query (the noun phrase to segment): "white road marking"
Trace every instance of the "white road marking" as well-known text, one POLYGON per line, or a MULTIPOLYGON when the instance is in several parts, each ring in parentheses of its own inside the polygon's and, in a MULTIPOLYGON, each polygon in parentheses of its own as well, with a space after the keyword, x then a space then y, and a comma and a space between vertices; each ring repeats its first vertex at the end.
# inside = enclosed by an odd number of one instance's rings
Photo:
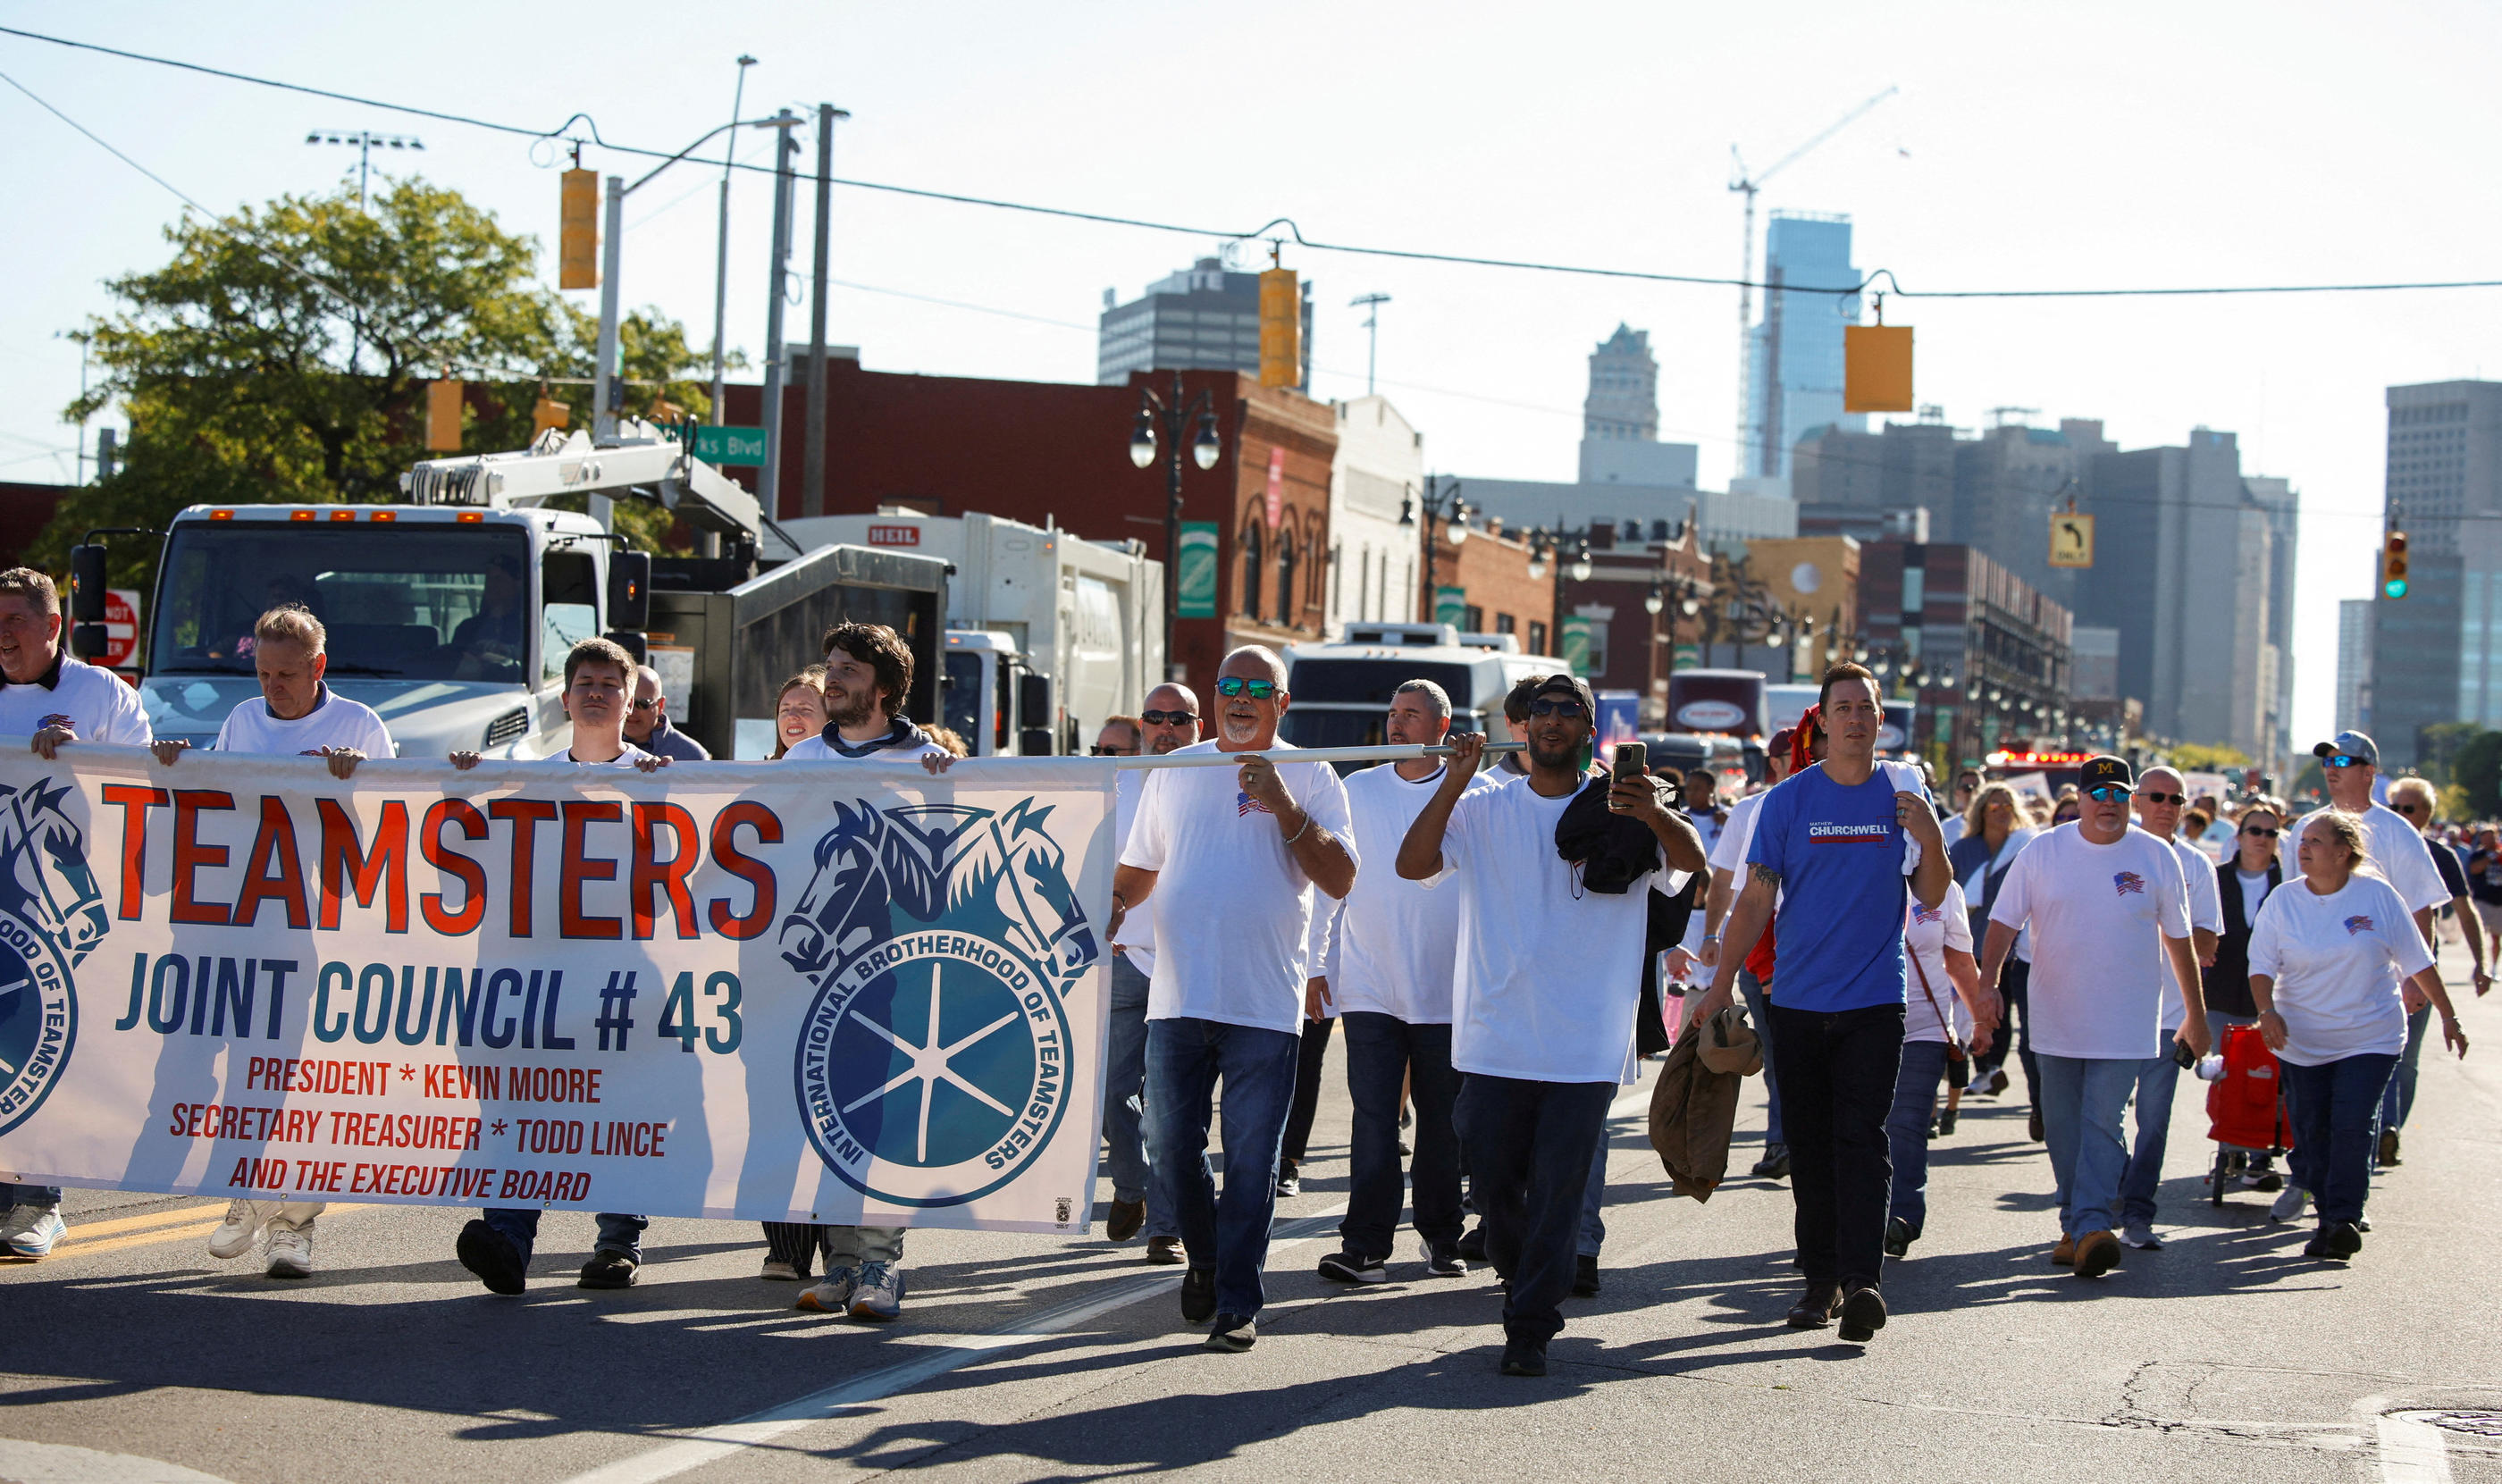
POLYGON ((2384 1484, 2450 1484, 2451 1475, 2447 1457, 2444 1430, 2423 1419, 2436 1413, 2404 1411, 2381 1415, 2377 1420, 2381 1477, 2384 1484))
POLYGON ((0 1478, 18 1484, 228 1484, 220 1477, 162 1461, 71 1446, 0 1439, 0 1478))

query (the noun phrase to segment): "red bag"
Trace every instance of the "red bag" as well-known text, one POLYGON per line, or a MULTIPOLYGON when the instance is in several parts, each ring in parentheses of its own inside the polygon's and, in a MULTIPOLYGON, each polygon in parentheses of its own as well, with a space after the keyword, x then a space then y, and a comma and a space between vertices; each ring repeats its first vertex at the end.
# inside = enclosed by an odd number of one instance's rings
POLYGON ((2280 1065, 2254 1026, 2229 1026, 2223 1029, 2221 1050, 2224 1076, 2208 1087, 2208 1109, 2212 1141, 2246 1149, 2291 1148, 2290 1129, 2282 1112, 2280 1065))

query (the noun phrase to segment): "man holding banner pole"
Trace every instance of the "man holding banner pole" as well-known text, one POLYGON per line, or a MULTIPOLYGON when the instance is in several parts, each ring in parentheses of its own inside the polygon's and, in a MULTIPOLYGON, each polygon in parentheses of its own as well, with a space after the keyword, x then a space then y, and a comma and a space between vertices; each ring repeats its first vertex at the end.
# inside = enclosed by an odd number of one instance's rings
MULTIPOLYGON (((320 620, 300 604, 286 604, 263 614, 254 625, 252 652, 263 701, 239 703, 225 720, 215 743, 216 752, 324 758, 330 775, 344 781, 353 777, 356 764, 368 756, 394 757, 395 746, 379 715, 364 704, 331 693, 326 687, 326 629, 320 620)), ((315 1221, 327 1205, 320 1201, 274 1201, 236 1197, 206 1244, 211 1255, 223 1261, 243 1256, 265 1237, 266 1277, 299 1280, 312 1273, 315 1221)), ((174 766, 188 744, 176 739, 153 741, 152 750, 160 765, 174 766)))
MULTIPOLYGON (((1108 1149, 1105 1162, 1115 1192, 1104 1234, 1112 1242, 1125 1242, 1144 1231, 1148 1240, 1146 1263, 1172 1265, 1184 1261, 1178 1232, 1169 1209, 1156 1197, 1145 1137, 1145 1055, 1150 987, 1156 964, 1153 915, 1144 912, 1129 920, 1111 961, 1103 1119, 1108 1149)), ((1148 691, 1138 729, 1144 755, 1165 756, 1200 741, 1200 724, 1198 699, 1185 686, 1167 683, 1148 691)), ((1147 773, 1126 768, 1117 774, 1115 856, 1127 845, 1147 773)))
POLYGON ((1357 869, 1345 788, 1327 763, 1271 760, 1265 753, 1291 751, 1275 734, 1290 701, 1283 661, 1266 646, 1230 653, 1218 671, 1214 741, 1179 751, 1252 755, 1234 770, 1217 766, 1161 768, 1147 780, 1114 880, 1109 936, 1117 942, 1128 912, 1152 910, 1159 953, 1147 1022, 1147 1102, 1152 1178, 1180 1228, 1187 1260, 1180 1303, 1186 1323, 1213 1322, 1207 1348, 1240 1353, 1254 1344, 1281 1142, 1296 1081, 1314 889, 1339 899, 1351 889, 1357 869), (1223 1082, 1225 1181, 1220 1200, 1204 1154, 1217 1083, 1223 1082))

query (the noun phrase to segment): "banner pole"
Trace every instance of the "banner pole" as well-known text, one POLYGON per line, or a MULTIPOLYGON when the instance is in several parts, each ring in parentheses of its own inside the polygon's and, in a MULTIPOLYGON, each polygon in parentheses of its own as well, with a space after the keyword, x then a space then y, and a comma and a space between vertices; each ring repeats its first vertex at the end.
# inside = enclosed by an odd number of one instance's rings
MULTIPOLYGON (((1264 756, 1273 762, 1392 761, 1454 756, 1455 749, 1446 745, 1385 745, 1288 750, 1277 754, 1256 751, 1196 753, 1111 759, 1113 768, 1124 771, 1200 766, 1236 765, 1264 756)), ((1488 755, 1526 751, 1525 742, 1488 742, 1481 751, 1488 755)))

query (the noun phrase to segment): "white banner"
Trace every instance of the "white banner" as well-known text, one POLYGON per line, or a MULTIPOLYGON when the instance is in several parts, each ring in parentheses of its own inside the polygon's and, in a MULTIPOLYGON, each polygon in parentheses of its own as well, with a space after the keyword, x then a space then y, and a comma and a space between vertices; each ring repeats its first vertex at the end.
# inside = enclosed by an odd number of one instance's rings
POLYGON ((912 764, 683 764, 655 773, 490 761, 462 774, 440 762, 367 761, 344 784, 320 759, 189 754, 168 768, 139 749, 76 744, 47 764, 18 739, 0 742, 0 1179, 201 1195, 604 1210, 655 1215, 1072 1231, 1090 1221, 1099 1116, 1113 814, 1110 766, 1089 759, 981 759, 934 780, 912 764))

